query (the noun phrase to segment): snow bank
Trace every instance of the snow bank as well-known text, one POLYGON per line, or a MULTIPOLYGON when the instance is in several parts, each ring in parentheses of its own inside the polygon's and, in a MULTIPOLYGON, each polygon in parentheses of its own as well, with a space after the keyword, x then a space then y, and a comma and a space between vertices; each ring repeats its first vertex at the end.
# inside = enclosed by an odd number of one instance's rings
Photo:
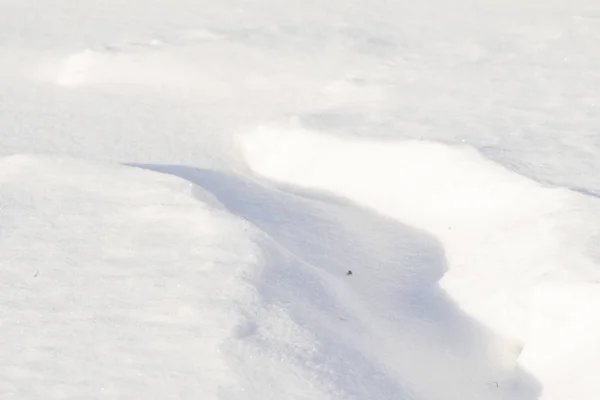
POLYGON ((259 282, 264 260, 270 256, 255 241, 258 234, 249 224, 227 213, 211 194, 180 179, 137 169, 63 159, 16 156, 0 160, 0 216, 2 223, 0 242, 0 329, 5 345, 0 347, 0 397, 16 396, 21 399, 100 398, 223 399, 264 399, 269 392, 280 398, 328 398, 329 390, 320 386, 310 367, 294 361, 303 354, 316 351, 317 341, 295 324, 284 307, 264 306, 254 281, 259 282))
POLYGON ((16 156, 0 160, 0 216, 2 223, 0 246, 0 299, 1 331, 5 346, 0 347, 0 397, 37 398, 189 398, 201 388, 204 398, 215 398, 223 386, 233 383, 230 368, 220 350, 240 320, 234 306, 252 293, 241 283, 241 274, 256 264, 256 250, 245 232, 246 224, 207 204, 193 199, 188 184, 142 171, 76 161, 16 156))
POLYGON ((402 222, 431 233, 440 240, 446 255, 449 270, 439 282, 467 313, 502 335, 517 340, 517 350, 512 354, 505 352, 504 357, 515 360, 519 354, 518 348, 524 348, 520 361, 547 385, 543 398, 552 400, 581 393, 595 393, 598 388, 591 377, 599 367, 593 357, 580 357, 575 354, 589 354, 588 349, 580 347, 600 334, 600 327, 593 316, 574 312, 597 302, 592 285, 599 272, 597 264, 586 254, 589 239, 598 233, 600 208, 596 200, 562 189, 546 188, 488 161, 469 148, 419 141, 395 142, 338 139, 302 129, 271 126, 241 137, 241 145, 250 168, 261 175, 279 182, 325 191, 349 199, 402 222), (566 350, 574 355, 564 359, 564 340, 578 348, 566 350), (573 292, 576 287, 587 288, 574 298, 564 294, 573 292), (583 370, 589 371, 573 377, 568 371, 573 367, 583 370), (560 329, 567 321, 570 327, 584 325, 587 329, 560 329), (559 364, 560 368, 547 372, 548 365, 559 364), (552 310, 564 310, 557 316, 552 310))
POLYGON ((498 357, 498 342, 440 293, 435 284, 446 268, 443 251, 432 237, 415 229, 343 201, 286 193, 252 178, 184 167, 139 166, 179 177, 176 178, 139 169, 65 159, 15 156, 0 160, 0 216, 3 221, 0 244, 0 307, 2 335, 10 346, 0 347, 0 395, 24 398, 52 398, 77 397, 130 398, 281 399, 413 398, 418 399, 534 399, 537 388, 529 376, 498 357))
POLYGON ((131 168, 51 158, 19 157, 0 160, 0 331, 0 397, 39 398, 311 399, 536 400, 544 383, 544 400, 597 399, 597 275, 600 254, 598 201, 561 189, 544 188, 483 159, 470 148, 423 142, 340 141, 300 129, 268 127, 248 137, 243 147, 253 170, 287 187, 249 176, 231 143, 231 134, 292 115, 314 129, 349 137, 425 138, 446 143, 466 143, 518 173, 597 196, 600 192, 597 93, 600 77, 598 6, 593 2, 492 2, 483 7, 448 2, 336 1, 283 2, 195 1, 72 1, 28 2, 8 0, 0 8, 0 155, 31 153, 124 163, 147 163, 144 168, 176 175, 177 179, 131 168))
MULTIPOLYGON (((253 322, 245 325, 241 331, 243 349, 252 344, 255 350, 243 354, 236 364, 244 371, 262 371, 252 377, 275 387, 283 397, 306 396, 298 387, 312 388, 316 384, 330 388, 328 398, 429 399, 535 399, 539 388, 532 378, 514 365, 514 356, 505 356, 513 344, 497 340, 486 329, 466 315, 437 287, 437 282, 447 268, 443 250, 437 240, 424 232, 338 198, 310 193, 283 191, 266 182, 242 175, 178 166, 147 165, 142 167, 178 176, 215 195, 225 208, 253 224, 265 234, 261 244, 264 269, 255 284, 262 303, 253 322), (281 365, 275 367, 272 361, 280 358, 287 366, 304 366, 311 374, 303 385, 276 385, 298 375, 280 374, 281 365), (271 324, 264 313, 273 309, 289 313, 297 328, 291 329, 271 324), (256 361, 259 354, 269 355, 266 363, 256 361)), ((256 386, 256 382, 248 381, 248 388, 237 397, 256 386)))

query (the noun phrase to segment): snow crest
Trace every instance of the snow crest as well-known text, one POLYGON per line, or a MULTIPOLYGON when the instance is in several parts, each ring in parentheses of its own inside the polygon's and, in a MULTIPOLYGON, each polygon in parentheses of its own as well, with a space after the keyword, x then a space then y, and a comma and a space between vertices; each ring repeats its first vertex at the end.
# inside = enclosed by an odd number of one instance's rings
MULTIPOLYGON (((284 184, 322 191, 348 199, 415 228, 429 232, 439 240, 447 261, 448 271, 440 281, 440 285, 466 312, 501 336, 516 341, 502 357, 517 361, 548 386, 543 399, 558 399, 567 394, 576 395, 582 382, 589 384, 589 373, 576 378, 563 371, 597 364, 591 357, 577 358, 567 367, 563 358, 564 349, 554 343, 569 343, 575 347, 575 340, 592 341, 600 332, 592 317, 577 311, 597 302, 594 291, 600 269, 586 247, 591 237, 597 236, 600 205, 596 199, 563 189, 544 187, 489 161, 470 148, 423 141, 383 141, 341 139, 306 130, 301 127, 265 126, 239 139, 250 168, 260 175, 284 184), (587 330, 573 328, 556 330, 549 340, 548 326, 586 326, 587 330), (578 296, 569 296, 577 287, 582 289, 578 296), (549 365, 561 365, 548 373, 549 365), (560 392, 551 391, 555 386, 562 387, 560 392)), ((417 268, 412 273, 418 275, 424 272, 417 268)))

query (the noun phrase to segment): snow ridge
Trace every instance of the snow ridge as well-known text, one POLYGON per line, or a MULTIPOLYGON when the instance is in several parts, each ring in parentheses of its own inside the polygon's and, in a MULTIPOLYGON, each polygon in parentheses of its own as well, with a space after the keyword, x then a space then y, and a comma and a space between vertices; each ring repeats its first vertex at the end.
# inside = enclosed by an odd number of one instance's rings
MULTIPOLYGON (((263 254, 262 271, 254 282, 263 305, 252 312, 257 314, 241 329, 244 334, 231 345, 244 347, 252 356, 234 356, 236 366, 250 359, 255 363, 259 354, 268 355, 264 361, 269 365, 282 356, 286 362, 277 371, 288 365, 303 366, 315 376, 309 381, 322 383, 327 390, 320 393, 325 398, 367 398, 373 393, 384 399, 410 398, 421 399, 534 399, 538 388, 532 377, 515 367, 516 354, 512 343, 500 340, 458 309, 436 284, 446 270, 446 260, 441 245, 428 234, 338 198, 289 191, 251 177, 179 166, 141 166, 184 178, 214 195, 231 212, 250 222, 265 234, 260 246, 263 254), (264 316, 264 312, 274 308, 289 316, 297 328, 293 330, 296 336, 264 316), (352 276, 346 276, 347 269, 354 272, 352 276), (296 358, 289 360, 289 354, 296 354, 296 358)), ((290 396, 290 383, 274 386, 273 398, 282 395, 290 396)), ((260 395, 261 390, 245 388, 244 392, 260 395)), ((277 382, 287 382, 286 377, 279 377, 277 382)))
POLYGON ((517 362, 551 387, 562 387, 560 392, 549 391, 544 399, 557 399, 566 394, 570 397, 583 392, 582 385, 590 385, 586 377, 575 379, 563 371, 597 364, 592 357, 577 358, 565 369, 562 350, 553 343, 575 343, 581 340, 593 340, 599 333, 594 316, 575 312, 597 302, 595 287, 600 277, 597 261, 590 257, 587 245, 590 239, 597 236, 600 217, 600 205, 596 199, 563 189, 544 187, 488 161, 470 148, 418 141, 402 142, 340 139, 309 131, 300 127, 266 126, 239 138, 249 166, 258 174, 286 185, 296 185, 341 196, 393 219, 433 234, 441 243, 449 269, 440 282, 441 286, 466 312, 503 337, 515 341, 513 347, 507 346, 498 353, 508 362, 517 362), (565 317, 551 312, 558 309, 570 316, 568 326, 587 326, 589 330, 558 330, 550 335, 544 326, 563 326, 565 317), (583 291, 575 299, 563 294, 572 292, 578 288, 583 291))

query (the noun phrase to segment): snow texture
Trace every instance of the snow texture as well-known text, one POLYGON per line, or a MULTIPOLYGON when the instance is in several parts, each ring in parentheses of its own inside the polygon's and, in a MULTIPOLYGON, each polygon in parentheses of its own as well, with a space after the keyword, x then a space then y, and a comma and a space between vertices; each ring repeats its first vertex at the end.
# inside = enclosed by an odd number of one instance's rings
POLYGON ((600 82, 600 8, 593 0, 408 2, 368 1, 176 0, 131 1, 101 0, 28 2, 0 0, 0 385, 0 399, 93 399, 346 400, 596 400, 600 391, 600 179, 598 102, 600 82))

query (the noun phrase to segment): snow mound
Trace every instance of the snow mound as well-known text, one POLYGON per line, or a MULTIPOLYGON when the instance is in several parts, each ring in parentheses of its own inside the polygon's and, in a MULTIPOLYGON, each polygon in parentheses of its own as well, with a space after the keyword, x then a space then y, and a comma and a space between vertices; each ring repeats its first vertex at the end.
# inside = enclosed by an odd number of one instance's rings
POLYGON ((251 290, 241 283, 241 274, 256 265, 256 249, 245 232, 246 224, 190 196, 189 184, 125 167, 111 167, 71 160, 48 159, 25 156, 14 156, 0 160, 0 216, 2 223, 0 246, 0 306, 2 338, 11 345, 1 347, 0 397, 35 398, 191 398, 200 386, 205 399, 216 398, 221 388, 232 383, 231 369, 221 353, 222 346, 239 322, 236 304, 251 296, 251 290))
POLYGON ((437 283, 447 267, 444 252, 438 241, 424 232, 338 198, 282 189, 263 181, 237 174, 179 166, 146 165, 141 167, 181 177, 212 194, 232 213, 250 222, 265 234, 261 244, 263 269, 259 279, 254 281, 262 304, 255 312, 254 320, 240 328, 243 340, 237 345, 254 350, 243 353, 236 363, 241 370, 254 372, 251 379, 233 398, 247 397, 250 392, 262 399, 265 393, 273 393, 272 398, 397 399, 536 399, 538 387, 534 380, 514 365, 517 352, 512 343, 497 339, 486 329, 466 315, 439 289, 437 283), (272 308, 290 316, 297 327, 291 330, 272 323, 263 314, 272 308), (302 366, 311 372, 304 382, 286 381, 299 373, 280 374, 281 366, 273 362, 278 359, 295 368, 302 366), (313 388, 326 387, 318 397, 309 397, 301 387, 313 388), (266 391, 252 391, 258 387, 256 381, 265 382, 266 391), (257 362, 261 355, 270 355, 262 362, 257 362))
POLYGON ((214 196, 182 180, 138 169, 63 159, 15 156, 0 160, 0 216, 2 223, 0 246, 0 307, 2 336, 9 345, 0 349, 0 397, 37 398, 121 398, 232 399, 239 390, 252 399, 269 392, 282 396, 294 387, 298 393, 286 398, 327 398, 328 392, 311 381, 309 367, 293 363, 295 355, 314 352, 315 340, 301 330, 281 307, 262 307, 253 279, 259 281, 264 251, 253 241, 258 232, 247 223, 226 212, 214 196), (275 372, 256 376, 262 364, 275 372))
POLYGON ((500 357, 507 346, 458 309, 435 285, 446 268, 443 251, 435 239, 420 231, 339 199, 289 193, 249 177, 184 167, 147 165, 134 168, 56 158, 13 156, 0 160, 0 216, 3 220, 0 244, 0 307, 2 336, 12 344, 0 350, 0 396, 26 398, 56 398, 100 396, 104 398, 253 399, 338 399, 361 398, 396 399, 534 399, 538 388, 532 379, 513 365, 514 359, 500 357))
MULTIPOLYGON (((563 189, 544 187, 487 160, 469 147, 418 141, 395 142, 391 141, 345 140, 294 127, 266 126, 239 139, 250 168, 260 175, 284 184, 324 191, 348 199, 401 222, 433 234, 445 252, 448 268, 440 284, 466 312, 502 336, 516 341, 517 351, 504 357, 516 359, 522 347, 523 352, 518 361, 546 385, 543 398, 555 400, 584 393, 595 393, 599 388, 592 377, 598 369, 598 353, 588 357, 590 350, 579 347, 593 342, 600 332, 597 318, 577 311, 597 303, 598 263, 590 256, 589 241, 597 236, 600 217, 600 205, 596 199, 563 189), (548 333, 549 327, 566 324, 570 327, 548 333), (570 368, 576 368, 583 373, 573 377, 570 368), (564 351, 572 352, 572 357, 564 357, 564 351), (574 297, 567 294, 575 291, 579 294, 574 297)), ((417 275, 423 272, 416 268, 413 272, 417 275)))

